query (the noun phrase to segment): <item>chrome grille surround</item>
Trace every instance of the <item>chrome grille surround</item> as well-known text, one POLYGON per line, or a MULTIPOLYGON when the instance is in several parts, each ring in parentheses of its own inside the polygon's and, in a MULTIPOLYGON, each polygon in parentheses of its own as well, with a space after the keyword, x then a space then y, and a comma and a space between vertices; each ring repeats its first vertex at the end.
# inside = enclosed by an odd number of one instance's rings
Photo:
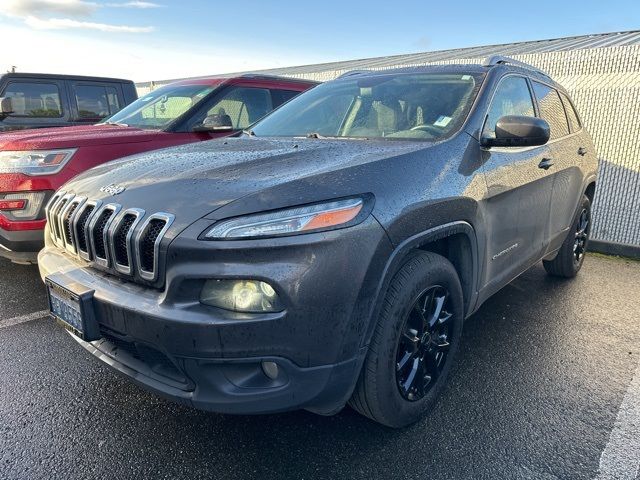
POLYGON ((64 191, 54 193, 45 210, 50 238, 57 248, 92 264, 97 268, 152 283, 157 281, 159 276, 159 261, 160 245, 165 235, 175 218, 172 214, 161 212, 146 216, 146 212, 138 208, 123 209, 118 203, 104 203, 100 200, 93 200, 64 191))
POLYGON ((168 229, 175 219, 174 215, 164 212, 160 212, 151 215, 145 220, 138 232, 136 238, 136 264, 138 273, 142 279, 152 282, 157 281, 158 269, 158 260, 160 243, 168 229), (153 242, 153 256, 152 260, 153 266, 152 270, 145 269, 142 264, 142 256, 145 252, 141 252, 141 248, 142 242, 149 229, 150 225, 153 220, 160 220, 166 222, 153 242))
POLYGON ((102 206, 91 218, 89 228, 90 235, 87 237, 90 239, 91 251, 93 258, 93 262, 102 267, 109 268, 110 266, 109 229, 114 219, 122 208, 120 204, 110 203, 102 206), (98 225, 98 221, 104 222, 104 225, 98 225), (101 241, 101 247, 96 243, 101 241))
POLYGON ((122 212, 117 221, 112 222, 108 233, 111 240, 109 243, 111 257, 113 260, 113 266, 117 271, 126 275, 133 275, 133 263, 134 251, 133 238, 135 230, 145 214, 144 210, 135 208, 131 208, 122 212), (116 253, 116 236, 129 214, 135 217, 131 225, 128 229, 125 240, 126 246, 126 250, 127 264, 118 263, 118 257, 116 253))

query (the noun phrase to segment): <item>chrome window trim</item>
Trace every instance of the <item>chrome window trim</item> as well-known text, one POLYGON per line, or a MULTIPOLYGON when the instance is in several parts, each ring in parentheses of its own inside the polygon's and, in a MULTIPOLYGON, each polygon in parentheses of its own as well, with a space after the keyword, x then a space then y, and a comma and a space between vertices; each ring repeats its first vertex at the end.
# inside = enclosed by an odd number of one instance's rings
POLYGON ((135 239, 136 265, 139 274, 142 279, 152 282, 157 280, 159 259, 159 249, 161 241, 175 219, 174 215, 164 212, 159 212, 151 215, 145 220, 138 232, 135 239), (154 246, 153 271, 149 272, 142 268, 141 256, 142 254, 140 250, 141 242, 150 222, 155 219, 163 220, 166 222, 155 241, 154 246))
MULTIPOLYGON (((76 240, 78 256, 82 259, 90 262, 92 257, 91 250, 91 237, 89 229, 90 224, 96 212, 100 207, 102 203, 100 200, 89 200, 84 203, 82 207, 79 207, 82 213, 90 206, 95 207, 87 219, 82 233, 84 233, 87 250, 86 252, 78 248, 78 244, 76 240)), ((79 234, 78 229, 78 222, 81 214, 75 215, 73 228, 77 239, 79 234)))
POLYGON ((108 242, 108 233, 112 222, 119 212, 121 208, 120 204, 110 203, 102 206, 96 214, 92 216, 89 230, 91 233, 91 247, 93 259, 93 262, 98 265, 105 268, 109 268, 110 256, 110 250, 108 242), (111 214, 106 223, 102 234, 105 251, 105 258, 99 257, 96 252, 93 240, 93 236, 97 221, 106 210, 111 210, 111 214))
POLYGON ((136 208, 130 208, 121 212, 118 217, 117 221, 113 221, 110 227, 109 236, 110 241, 109 246, 110 253, 113 260, 113 265, 116 271, 123 274, 131 276, 134 271, 133 267, 134 261, 134 246, 132 241, 134 232, 136 228, 145 215, 145 210, 136 208), (115 251, 115 235, 117 231, 124 219, 129 214, 136 216, 128 232, 125 240, 126 244, 126 250, 129 266, 123 265, 118 263, 115 251))

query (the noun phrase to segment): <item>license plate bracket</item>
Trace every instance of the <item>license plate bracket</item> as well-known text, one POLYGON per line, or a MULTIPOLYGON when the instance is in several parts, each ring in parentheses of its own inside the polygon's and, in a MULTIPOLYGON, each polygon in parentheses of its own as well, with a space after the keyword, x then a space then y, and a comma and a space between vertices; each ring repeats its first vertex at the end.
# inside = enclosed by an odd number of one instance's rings
POLYGON ((58 275, 52 275, 45 278, 50 315, 66 329, 83 340, 90 342, 101 338, 98 322, 95 317, 93 301, 94 290, 75 282, 70 282, 66 279, 58 278, 58 275))

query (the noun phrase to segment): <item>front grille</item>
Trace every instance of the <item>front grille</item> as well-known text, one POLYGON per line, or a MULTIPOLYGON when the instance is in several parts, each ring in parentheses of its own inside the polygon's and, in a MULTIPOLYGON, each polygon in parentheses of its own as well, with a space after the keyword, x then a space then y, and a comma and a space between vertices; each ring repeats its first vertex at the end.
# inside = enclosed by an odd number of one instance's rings
POLYGON ((113 243, 115 262, 119 265, 130 267, 127 239, 127 236, 136 219, 136 215, 129 213, 124 215, 124 216, 115 232, 113 239, 113 243))
POLYGON ((81 204, 78 202, 73 202, 70 207, 66 211, 63 221, 63 226, 65 239, 67 244, 72 244, 73 239, 72 232, 72 224, 70 220, 72 218, 73 214, 77 208, 81 204))
POLYGON ((167 230, 175 219, 173 215, 161 212, 146 216, 143 210, 133 208, 122 211, 120 205, 113 203, 102 205, 101 201, 86 200, 71 193, 60 192, 53 197, 46 210, 47 218, 50 224, 50 233, 53 241, 58 247, 76 255, 102 269, 140 279, 148 283, 158 281, 159 246, 167 230))
POLYGON ((88 246, 87 237, 85 231, 85 227, 89 218, 95 209, 95 205, 87 205, 82 211, 79 216, 77 221, 76 228, 76 233, 77 247, 80 252, 89 253, 88 246))
POLYGON ((146 229, 145 230, 140 243, 140 255, 141 269, 147 272, 153 272, 155 263, 156 251, 156 242, 160 234, 166 225, 166 220, 156 218, 150 220, 146 229))
POLYGON ((104 231, 108 223, 114 212, 110 209, 105 208, 99 217, 93 229, 92 238, 94 249, 95 256, 100 259, 107 259, 106 248, 104 241, 104 231))

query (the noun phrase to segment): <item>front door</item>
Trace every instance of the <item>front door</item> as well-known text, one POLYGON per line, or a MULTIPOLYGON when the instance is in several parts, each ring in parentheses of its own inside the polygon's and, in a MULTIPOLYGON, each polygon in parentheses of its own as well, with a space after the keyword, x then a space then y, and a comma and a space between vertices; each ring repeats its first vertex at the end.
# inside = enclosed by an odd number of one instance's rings
MULTIPOLYGON (((487 191, 483 207, 487 232, 487 241, 483 290, 483 298, 492 294, 540 259, 548 240, 548 220, 553 181, 547 169, 543 168, 550 157, 550 146, 545 145, 536 147, 491 147, 482 150, 487 191)), ((495 91, 482 132, 482 136, 494 136, 497 120, 504 115, 516 115, 535 116, 535 109, 528 80, 520 75, 508 75, 501 80, 495 91)))

